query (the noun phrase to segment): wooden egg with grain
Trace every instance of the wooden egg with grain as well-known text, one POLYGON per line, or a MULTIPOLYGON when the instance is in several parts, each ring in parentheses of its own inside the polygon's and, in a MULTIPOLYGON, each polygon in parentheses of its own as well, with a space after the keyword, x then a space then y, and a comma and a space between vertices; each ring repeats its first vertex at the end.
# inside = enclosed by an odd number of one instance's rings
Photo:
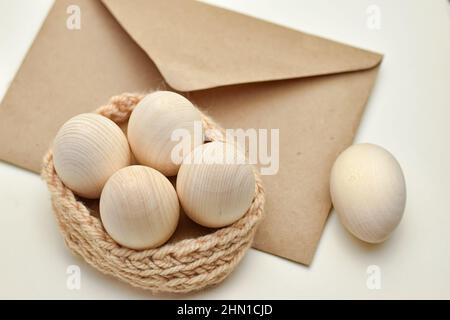
POLYGON ((87 198, 99 198, 103 187, 110 176, 120 169, 130 164, 130 151, 128 142, 122 130, 111 120, 101 115, 90 113, 84 113, 76 116, 68 120, 59 130, 54 140, 53 155, 55 169, 58 175, 65 185, 78 195, 87 198))
POLYGON ((406 189, 404 176, 401 167, 393 155, 381 147, 371 144, 358 144, 350 147, 339 155, 332 168, 330 179, 330 189, 333 205, 342 223, 353 235, 362 240, 371 243, 379 243, 387 239, 399 223, 402 218, 405 207, 406 197, 406 189))
POLYGON ((195 146, 203 143, 203 137, 200 112, 188 99, 176 93, 168 91, 157 91, 149 94, 140 101, 133 111, 130 117, 128 127, 128 139, 133 153, 140 164, 146 165, 156 169, 167 176, 173 176, 177 174, 180 165, 183 158, 193 150, 195 146), (176 130, 182 130, 188 134, 187 140, 190 144, 185 153, 177 159, 172 158, 172 151, 179 141, 172 141, 172 135, 176 130), (195 137, 195 123, 200 127, 199 137, 195 137))
POLYGON ((155 169, 138 165, 133 165, 117 171, 106 183, 100 198, 100 214, 103 225, 108 234, 119 244, 129 248, 138 250, 158 247, 167 241, 174 232, 178 224, 180 208, 176 192, 173 186, 167 178, 155 169))
POLYGON ((247 163, 244 155, 232 144, 219 142, 211 142, 197 147, 191 154, 184 159, 177 176, 176 187, 181 205, 187 215, 194 221, 203 226, 217 228, 229 225, 241 218, 247 211, 251 205, 255 194, 255 179, 251 164, 247 163))

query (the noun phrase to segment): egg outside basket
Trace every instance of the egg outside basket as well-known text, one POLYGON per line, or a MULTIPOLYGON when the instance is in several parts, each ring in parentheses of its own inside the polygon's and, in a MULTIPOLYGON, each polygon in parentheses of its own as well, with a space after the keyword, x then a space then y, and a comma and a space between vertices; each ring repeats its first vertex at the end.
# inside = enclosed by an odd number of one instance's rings
MULTIPOLYGON (((112 275, 133 286, 157 292, 167 292, 178 293, 194 291, 221 282, 231 273, 251 245, 258 223, 262 217, 265 197, 260 178, 255 169, 256 186, 254 199, 251 206, 243 217, 231 225, 200 237, 167 244, 155 249, 141 250, 128 249, 117 244, 105 231, 99 218, 91 214, 89 209, 60 180, 54 167, 52 150, 49 150, 44 158, 42 176, 47 183, 51 196, 53 210, 66 243, 72 252, 81 256, 91 265, 103 273, 112 275)), ((133 94, 124 94, 110 98, 110 103, 95 111, 119 124, 127 121, 135 105, 142 99, 143 95, 133 94)), ((223 130, 206 115, 202 115, 207 141, 223 140, 223 130)))

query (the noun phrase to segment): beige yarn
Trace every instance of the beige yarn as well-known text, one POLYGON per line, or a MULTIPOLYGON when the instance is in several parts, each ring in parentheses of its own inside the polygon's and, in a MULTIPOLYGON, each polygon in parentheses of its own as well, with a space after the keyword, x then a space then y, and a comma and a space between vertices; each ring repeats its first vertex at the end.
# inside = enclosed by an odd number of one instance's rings
MULTIPOLYGON (((156 292, 187 292, 201 289, 207 286, 219 283, 231 273, 251 244, 258 224, 262 217, 264 201, 264 193, 260 178, 255 169, 256 184, 255 197, 250 208, 242 218, 230 226, 218 230, 210 234, 193 239, 188 239, 147 250, 136 250, 120 247, 105 231, 100 220, 91 214, 86 206, 61 182, 54 168, 52 150, 49 150, 44 159, 42 173, 50 191, 54 212, 67 245, 73 252, 81 256, 91 265, 106 274, 112 275, 134 286, 156 292)), ((135 105, 142 99, 143 95, 131 94, 122 94, 111 99, 109 104, 95 111, 119 124, 127 121, 135 105)), ((210 130, 209 140, 221 140, 223 130, 207 116, 203 115, 204 129, 216 129, 216 132, 210 130)))

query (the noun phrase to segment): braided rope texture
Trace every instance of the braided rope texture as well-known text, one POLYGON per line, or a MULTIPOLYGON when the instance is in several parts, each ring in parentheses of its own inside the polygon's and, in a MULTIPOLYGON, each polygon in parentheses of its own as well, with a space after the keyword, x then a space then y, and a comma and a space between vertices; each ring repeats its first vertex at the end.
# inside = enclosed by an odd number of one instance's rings
MULTIPOLYGON (((49 150, 43 160, 42 177, 46 182, 51 195, 53 210, 66 244, 72 252, 79 255, 92 266, 102 272, 113 276, 133 286, 149 290, 154 293, 162 292, 177 293, 184 293, 198 290, 223 281, 235 268, 251 244, 258 224, 262 217, 265 198, 262 184, 258 173, 254 169, 256 181, 255 197, 249 209, 243 217, 231 225, 200 237, 167 244, 155 249, 139 250, 128 249, 117 244, 105 231, 100 220, 90 213, 89 209, 62 182, 55 171, 52 150, 49 150)), ((111 98, 109 103, 95 111, 119 124, 126 122, 136 104, 142 99, 144 95, 126 93, 111 98)), ((203 114, 203 122, 206 133, 210 132, 207 141, 223 140, 223 130, 209 117, 203 114)))

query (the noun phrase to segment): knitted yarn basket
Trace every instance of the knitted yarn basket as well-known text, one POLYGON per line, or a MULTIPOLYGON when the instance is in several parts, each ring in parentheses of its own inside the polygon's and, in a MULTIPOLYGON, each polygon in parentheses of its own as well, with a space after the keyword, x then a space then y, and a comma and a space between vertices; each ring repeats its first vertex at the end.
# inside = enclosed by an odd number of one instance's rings
MULTIPOLYGON (((256 186, 254 199, 251 206, 243 217, 231 225, 200 237, 167 244, 155 249, 139 250, 128 249, 117 244, 106 232, 99 218, 91 214, 87 206, 69 189, 62 182, 55 171, 52 150, 49 150, 43 160, 42 177, 47 183, 51 196, 53 210, 66 244, 72 252, 79 255, 92 266, 102 272, 113 276, 133 286, 157 292, 183 293, 201 289, 218 283, 225 279, 237 265, 252 242, 258 223, 262 217, 265 197, 260 178, 255 169, 256 186)), ((136 104, 142 99, 143 95, 126 93, 111 98, 110 103, 95 111, 119 124, 126 122, 136 104)), ((203 114, 203 123, 205 129, 208 141, 224 140, 223 130, 209 117, 203 114)))

